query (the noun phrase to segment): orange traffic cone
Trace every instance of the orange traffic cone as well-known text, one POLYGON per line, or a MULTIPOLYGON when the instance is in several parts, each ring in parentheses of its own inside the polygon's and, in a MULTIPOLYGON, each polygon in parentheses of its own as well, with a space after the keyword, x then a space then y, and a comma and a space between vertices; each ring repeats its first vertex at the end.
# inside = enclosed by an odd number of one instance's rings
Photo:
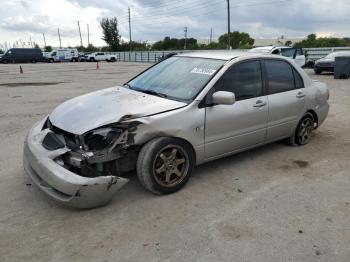
POLYGON ((99 62, 97 62, 96 66, 96 70, 100 69, 99 64, 99 62))
POLYGON ((20 67, 20 74, 23 74, 23 70, 21 66, 20 67))

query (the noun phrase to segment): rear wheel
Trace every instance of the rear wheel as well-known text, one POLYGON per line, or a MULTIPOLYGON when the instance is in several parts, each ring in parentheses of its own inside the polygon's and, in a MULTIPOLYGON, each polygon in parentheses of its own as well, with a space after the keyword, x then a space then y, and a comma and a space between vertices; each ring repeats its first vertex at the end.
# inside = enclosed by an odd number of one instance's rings
POLYGON ((95 60, 92 56, 89 60, 90 62, 94 62, 95 60))
POLYGON ((164 137, 157 138, 150 141, 144 145, 140 152, 137 163, 137 174, 141 184, 150 191, 157 194, 169 194, 180 190, 186 183, 189 179, 193 169, 194 163, 194 155, 190 146, 184 141, 172 138, 164 137))
POLYGON ((5 58, 2 62, 5 64, 8 64, 8 60, 6 59, 5 58))
POLYGON ((37 62, 36 59, 31 59, 31 63, 36 63, 37 62))
POLYGON ((53 63, 54 61, 55 60, 51 58, 50 60, 49 58, 49 63, 53 63))
POLYGON ((306 145, 310 140, 312 131, 314 130, 315 122, 313 115, 310 113, 306 113, 299 123, 295 130, 293 134, 287 141, 287 143, 293 146, 304 145, 306 145))

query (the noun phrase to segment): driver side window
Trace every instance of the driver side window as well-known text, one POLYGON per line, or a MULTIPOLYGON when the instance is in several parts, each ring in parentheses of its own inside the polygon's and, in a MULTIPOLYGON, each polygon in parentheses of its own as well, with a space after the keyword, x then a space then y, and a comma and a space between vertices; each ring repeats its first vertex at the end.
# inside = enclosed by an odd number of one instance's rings
POLYGON ((262 79, 261 66, 259 61, 255 60, 255 61, 242 62, 242 63, 235 65, 228 69, 218 81, 215 85, 215 91, 223 91, 234 92, 236 99, 236 101, 253 98, 257 97, 262 96, 262 79))

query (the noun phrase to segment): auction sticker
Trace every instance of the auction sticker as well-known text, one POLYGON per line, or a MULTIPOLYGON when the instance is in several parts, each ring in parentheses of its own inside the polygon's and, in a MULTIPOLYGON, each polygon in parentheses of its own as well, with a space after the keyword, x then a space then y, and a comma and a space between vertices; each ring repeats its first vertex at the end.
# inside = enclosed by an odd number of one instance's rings
POLYGON ((216 71, 217 70, 206 68, 200 68, 196 67, 192 69, 191 73, 199 74, 208 75, 213 75, 216 71))

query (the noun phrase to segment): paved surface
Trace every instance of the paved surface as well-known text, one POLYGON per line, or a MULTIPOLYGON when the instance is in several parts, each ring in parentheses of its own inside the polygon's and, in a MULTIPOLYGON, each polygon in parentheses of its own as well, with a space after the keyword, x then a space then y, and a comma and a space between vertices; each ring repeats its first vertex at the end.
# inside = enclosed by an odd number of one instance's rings
POLYGON ((345 262, 350 261, 350 136, 350 80, 335 80, 329 75, 316 77, 328 82, 331 90, 331 109, 329 117, 325 123, 315 134, 310 144, 304 147, 289 147, 280 142, 200 166, 195 171, 192 178, 184 189, 173 195, 159 197, 145 191, 134 177, 115 197, 109 205, 101 208, 83 211, 68 209, 58 206, 32 186, 26 186, 22 164, 22 145, 27 129, 36 121, 44 117, 57 105, 67 99, 90 91, 122 83, 145 68, 147 64, 102 63, 98 71, 93 63, 73 63, 69 64, 49 64, 23 65, 24 74, 19 74, 18 65, 0 65, 0 261, 7 261, 260 261, 328 261, 345 262))

